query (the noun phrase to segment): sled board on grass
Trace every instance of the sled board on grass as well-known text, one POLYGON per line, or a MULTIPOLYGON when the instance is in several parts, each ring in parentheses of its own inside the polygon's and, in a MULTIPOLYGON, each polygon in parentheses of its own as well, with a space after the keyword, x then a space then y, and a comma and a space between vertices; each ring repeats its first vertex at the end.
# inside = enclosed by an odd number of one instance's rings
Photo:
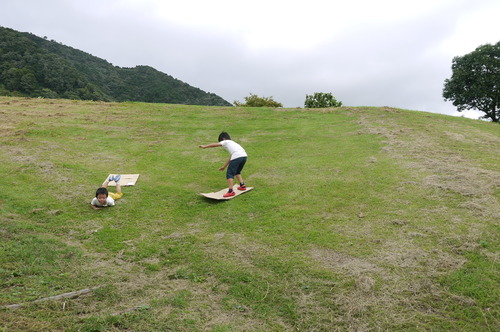
MULTIPOLYGON (((122 186, 134 186, 136 183, 140 174, 122 174, 119 182, 121 185, 122 186)), ((110 181, 112 182, 109 182, 108 186, 116 186, 116 182, 114 181, 110 181)), ((110 176, 114 176, 117 174, 109 174, 104 181, 105 183, 110 176)))
POLYGON ((246 191, 241 191, 237 189, 238 185, 234 185, 233 190, 236 194, 233 196, 227 197, 223 197, 224 194, 227 193, 228 189, 226 188, 223 189, 217 192, 205 193, 201 193, 199 194, 207 198, 217 200, 228 200, 234 198, 251 190, 255 188, 253 187, 247 187, 246 191))

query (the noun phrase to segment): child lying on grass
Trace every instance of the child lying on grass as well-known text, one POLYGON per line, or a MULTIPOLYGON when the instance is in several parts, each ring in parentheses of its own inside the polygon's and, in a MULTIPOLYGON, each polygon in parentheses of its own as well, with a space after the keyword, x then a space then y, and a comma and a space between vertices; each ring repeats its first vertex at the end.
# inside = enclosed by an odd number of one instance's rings
POLYGON ((123 196, 123 194, 121 191, 121 187, 119 183, 121 175, 114 175, 116 176, 111 176, 103 183, 102 187, 98 188, 96 192, 96 197, 91 200, 91 205, 94 210, 98 210, 104 207, 110 207, 115 205, 115 200, 117 200, 123 196), (110 181, 116 181, 116 193, 108 192, 107 188, 110 181))

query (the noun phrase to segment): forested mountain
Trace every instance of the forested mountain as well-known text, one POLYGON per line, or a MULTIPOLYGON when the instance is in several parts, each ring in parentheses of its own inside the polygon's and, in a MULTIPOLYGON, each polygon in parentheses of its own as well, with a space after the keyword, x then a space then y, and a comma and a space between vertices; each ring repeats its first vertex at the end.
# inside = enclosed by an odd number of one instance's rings
POLYGON ((122 68, 114 66, 105 60, 79 50, 27 33, 19 32, 8 28, 0 27, 0 95, 9 95, 35 97, 114 101, 135 101, 198 105, 231 106, 229 102, 214 94, 201 90, 148 66, 138 66, 134 68, 122 68))

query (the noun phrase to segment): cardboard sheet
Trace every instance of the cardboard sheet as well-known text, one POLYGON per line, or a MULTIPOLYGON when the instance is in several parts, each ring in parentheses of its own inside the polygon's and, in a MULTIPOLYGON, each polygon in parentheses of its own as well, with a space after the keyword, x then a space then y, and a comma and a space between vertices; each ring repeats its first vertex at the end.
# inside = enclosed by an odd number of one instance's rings
POLYGON ((236 188, 240 185, 234 185, 233 189, 236 194, 236 195, 229 197, 223 197, 223 196, 226 192, 227 194, 228 188, 225 188, 221 190, 216 192, 206 193, 201 193, 199 194, 207 198, 217 200, 228 200, 234 198, 251 190, 255 188, 253 187, 247 187, 246 191, 241 191, 236 188))
MULTIPOLYGON (((121 174, 121 178, 119 182, 121 186, 134 186, 136 183, 138 179, 140 174, 121 174)), ((114 181, 110 181, 112 182, 109 182, 108 186, 116 186, 116 182, 114 181)), ((106 178, 104 182, 111 176, 117 175, 115 174, 109 174, 106 178)))

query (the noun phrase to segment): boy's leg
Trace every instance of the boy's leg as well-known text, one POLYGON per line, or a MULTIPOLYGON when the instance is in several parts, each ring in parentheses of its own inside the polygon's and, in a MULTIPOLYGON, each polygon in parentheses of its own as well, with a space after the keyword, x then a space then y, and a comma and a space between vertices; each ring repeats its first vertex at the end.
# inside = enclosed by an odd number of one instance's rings
POLYGON ((231 160, 227 168, 226 175, 227 182, 228 186, 228 192, 232 192, 233 188, 235 171, 236 169, 235 161, 233 160, 231 160))
MULTIPOLYGON (((116 181, 115 176, 110 175, 104 182, 101 187, 107 188, 109 184, 109 182, 114 181, 116 181)), ((118 182, 119 180, 121 176, 122 175, 118 175, 118 182)))
POLYGON ((241 174, 241 172, 246 162, 246 157, 244 158, 240 158, 230 161, 226 174, 226 176, 228 184, 228 193, 223 196, 226 197, 235 195, 233 192, 234 179, 235 175, 237 179, 241 185, 237 188, 240 190, 247 190, 244 186, 243 180, 241 174))
POLYGON ((246 190, 246 188, 244 184, 243 179, 241 175, 243 168, 246 163, 247 158, 245 157, 246 158, 242 158, 240 163, 239 164, 235 175, 240 184, 240 185, 238 188, 238 190, 246 190))
MULTIPOLYGON (((117 183, 115 178, 116 186, 116 194, 113 193, 112 198, 116 200, 121 198, 123 195, 121 188, 122 187, 118 181, 117 183)), ((119 177, 118 180, 119 181, 119 177)), ((111 196, 111 193, 110 194, 111 196)))
POLYGON ((235 192, 233 190, 233 186, 234 178, 230 177, 227 178, 228 186, 228 192, 222 196, 225 197, 230 197, 235 195, 235 192))
POLYGON ((237 189, 241 191, 245 191, 247 189, 245 185, 241 176, 241 174, 237 174, 236 177, 238 180, 240 184, 237 189))

